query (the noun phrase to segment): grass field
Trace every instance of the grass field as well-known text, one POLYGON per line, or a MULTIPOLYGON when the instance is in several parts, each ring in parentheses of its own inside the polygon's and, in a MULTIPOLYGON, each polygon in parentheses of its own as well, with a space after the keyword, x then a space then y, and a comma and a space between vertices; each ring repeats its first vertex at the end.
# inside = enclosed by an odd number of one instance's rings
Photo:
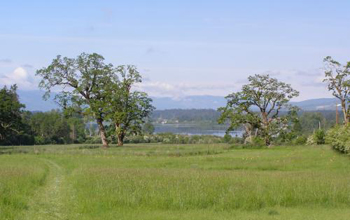
POLYGON ((155 145, 128 145, 124 147, 113 147, 107 150, 102 150, 93 145, 39 146, 1 148, 0 163, 0 219, 153 219, 284 219, 322 219, 350 219, 350 161, 348 157, 334 152, 328 146, 316 147, 277 147, 269 149, 232 149, 227 145, 155 145))

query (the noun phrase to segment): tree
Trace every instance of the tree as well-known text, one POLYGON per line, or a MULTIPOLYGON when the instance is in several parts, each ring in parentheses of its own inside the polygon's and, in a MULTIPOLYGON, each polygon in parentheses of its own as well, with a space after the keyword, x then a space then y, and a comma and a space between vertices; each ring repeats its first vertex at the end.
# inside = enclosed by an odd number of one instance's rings
POLYGON ((36 136, 36 140, 41 144, 61 144, 70 143, 69 132, 70 134, 70 128, 67 122, 61 113, 57 111, 52 111, 48 112, 44 112, 34 113, 31 119, 31 123, 32 127, 35 132, 36 136))
POLYGON ((62 107, 67 111, 78 112, 86 116, 92 116, 96 121, 98 125, 103 147, 108 147, 108 142, 104 124, 105 118, 106 99, 105 86, 110 83, 111 79, 116 78, 115 71, 112 64, 104 64, 104 58, 100 55, 95 53, 91 54, 81 53, 76 59, 58 56, 54 59, 50 65, 37 71, 38 76, 42 77, 39 87, 46 90, 45 98, 48 98, 52 89, 56 87, 63 89, 55 98, 62 107))
POLYGON ((334 96, 340 100, 341 105, 344 118, 344 124, 348 124, 350 120, 350 61, 344 66, 338 62, 334 60, 329 55, 324 59, 325 67, 325 78, 323 81, 328 83, 328 90, 332 92, 333 96, 334 96))
POLYGON ((84 131, 85 129, 85 125, 80 118, 74 117, 66 118, 62 112, 55 110, 47 112, 40 112, 32 113, 28 120, 31 127, 35 135, 36 144, 67 144, 85 140, 85 135, 84 131))
POLYGON ((109 84, 109 88, 105 90, 108 104, 108 110, 106 114, 113 124, 115 128, 116 133, 118 140, 118 146, 122 146, 127 133, 136 134, 142 132, 142 125, 146 120, 154 108, 151 104, 152 100, 148 96, 146 93, 132 90, 132 86, 136 84, 142 82, 142 77, 134 66, 119 66, 116 71, 121 75, 121 79, 109 84))
POLYGON ((227 107, 218 108, 222 115, 219 119, 219 123, 223 123, 229 120, 230 124, 228 131, 236 128, 240 126, 244 126, 246 132, 245 134, 246 140, 250 139, 254 136, 260 136, 264 138, 266 145, 270 145, 272 137, 278 134, 282 130, 288 128, 288 115, 282 117, 280 114, 282 108, 290 108, 292 107, 287 105, 292 98, 298 96, 299 92, 293 89, 290 85, 283 82, 279 82, 278 80, 267 75, 248 76, 249 84, 243 86, 242 91, 230 94, 226 97, 227 101, 227 107))
POLYGON ((17 85, 12 85, 9 90, 5 85, 0 91, 0 144, 10 145, 15 144, 33 144, 33 138, 30 134, 30 128, 23 122, 22 115, 25 105, 19 102, 17 91, 17 85))
POLYGON ((143 133, 150 135, 152 135, 154 133, 155 129, 154 125, 149 121, 147 121, 143 126, 143 127, 142 129, 143 133))
POLYGON ((74 115, 66 119, 68 124, 70 127, 70 138, 73 143, 81 143, 85 142, 86 138, 86 125, 84 122, 84 118, 83 118, 78 115, 74 115))

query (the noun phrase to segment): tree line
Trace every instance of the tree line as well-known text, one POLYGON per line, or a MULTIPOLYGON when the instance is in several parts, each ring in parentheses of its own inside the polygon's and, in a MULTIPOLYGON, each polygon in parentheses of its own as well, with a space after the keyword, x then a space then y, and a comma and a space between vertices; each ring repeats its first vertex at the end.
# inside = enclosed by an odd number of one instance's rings
MULTIPOLYGON (((38 86, 45 91, 44 99, 49 98, 52 90, 58 91, 55 100, 62 108, 62 110, 43 113, 31 113, 24 110, 24 105, 20 103, 16 92, 17 86, 5 87, 0 90, 0 144, 43 144, 66 143, 81 143, 87 140, 95 132, 90 130, 90 135, 86 135, 86 123, 94 120, 103 147, 108 147, 111 141, 115 140, 121 147, 126 136, 136 136, 141 133, 143 129, 154 130, 149 120, 154 108, 148 94, 135 89, 136 84, 142 83, 142 78, 136 67, 132 65, 113 66, 113 64, 106 63, 104 57, 96 53, 90 54, 83 53, 75 58, 70 58, 58 56, 48 66, 38 70, 36 75, 42 78, 38 86)), ((249 83, 243 86, 241 91, 230 94, 226 97, 227 105, 217 110, 219 112, 203 111, 199 115, 197 110, 190 110, 190 116, 183 110, 170 110, 162 112, 156 111, 152 117, 159 117, 174 118, 176 114, 180 121, 195 120, 217 119, 219 123, 229 125, 227 132, 237 129, 244 129, 243 143, 263 142, 267 146, 278 140, 289 141, 300 138, 318 125, 317 131, 331 127, 335 123, 325 119, 324 114, 316 113, 300 113, 300 109, 290 104, 290 100, 300 94, 289 84, 278 80, 267 75, 248 76, 249 83)), ((325 76, 324 81, 328 83, 328 89, 340 102, 343 123, 348 126, 350 115, 349 105, 350 71, 350 61, 344 66, 330 57, 326 57, 324 61, 325 67, 325 76)))
MULTIPOLYGON (((227 101, 226 107, 219 108, 221 115, 219 119, 219 123, 229 122, 230 126, 227 131, 228 132, 242 126, 245 130, 244 138, 246 142, 253 142, 260 137, 266 146, 270 145, 273 139, 283 136, 291 136, 291 134, 299 133, 302 129, 297 113, 300 109, 289 104, 290 99, 298 96, 299 92, 293 89, 291 85, 280 81, 267 75, 255 75, 248 77, 249 83, 243 86, 241 91, 230 94, 226 97, 227 101), (289 112, 286 114, 280 114, 283 110, 289 112)), ((349 125, 350 111, 349 107, 350 103, 350 62, 343 65, 328 56, 324 59, 325 69, 325 75, 324 82, 328 82, 328 89, 340 102, 343 115, 343 121, 345 126, 349 125)), ((322 136, 323 132, 320 128, 315 137, 322 136)))
MULTIPOLYGON (((59 91, 55 97, 55 101, 62 107, 64 116, 69 117, 76 115, 95 120, 97 124, 101 140, 103 147, 107 148, 109 144, 108 134, 106 130, 106 124, 114 127, 114 134, 118 140, 118 145, 123 145, 124 138, 128 134, 135 134, 141 131, 142 125, 154 108, 151 103, 152 101, 146 93, 134 90, 135 84, 142 82, 142 78, 136 67, 131 65, 123 65, 115 67, 111 64, 105 63, 104 57, 96 53, 90 54, 83 53, 75 58, 71 58, 58 56, 53 60, 51 64, 37 71, 36 75, 42 78, 38 86, 46 92, 43 98, 48 99, 53 89, 59 91)), ((1 105, 1 114, 0 141, 5 144, 14 143, 11 139, 23 133, 20 128, 24 127, 22 116, 24 106, 18 101, 18 97, 16 92, 17 86, 12 86, 9 90, 5 86, 1 91, 2 100, 1 105)), ((61 121, 51 121, 61 128, 56 131, 64 140, 71 129, 68 129, 69 123, 65 121, 62 117, 57 115, 56 119, 61 117, 61 121)), ((39 129, 32 122, 32 127, 36 133, 40 133, 39 129)), ((31 118, 42 117, 38 114, 31 118)), ((45 137, 44 132, 40 137, 45 137)), ((48 122, 48 118, 42 120, 48 122)))

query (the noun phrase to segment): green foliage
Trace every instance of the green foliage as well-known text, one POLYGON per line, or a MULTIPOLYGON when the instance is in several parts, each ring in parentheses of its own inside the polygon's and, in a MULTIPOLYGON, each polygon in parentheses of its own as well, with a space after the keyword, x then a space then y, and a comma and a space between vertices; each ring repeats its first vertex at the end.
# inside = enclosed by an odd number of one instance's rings
POLYGON ((158 133, 160 134, 146 135, 141 135, 127 136, 125 139, 125 143, 154 143, 173 144, 206 144, 221 143, 225 143, 224 138, 216 136, 206 135, 184 135, 169 133, 158 133))
POLYGON ((269 145, 272 138, 288 128, 288 123, 292 120, 291 118, 296 116, 296 109, 290 107, 290 114, 284 117, 279 115, 282 108, 288 108, 287 103, 294 97, 298 96, 299 92, 293 89, 290 85, 272 78, 268 75, 257 75, 248 77, 249 84, 243 86, 241 92, 232 93, 226 97, 228 106, 218 109, 222 113, 218 123, 224 123, 229 120, 230 126, 228 130, 229 131, 244 125, 246 132, 245 136, 250 138, 257 135, 265 139, 265 145, 269 145), (259 110, 257 112, 253 110, 259 110))
POLYGON ((146 122, 143 126, 142 129, 142 133, 146 134, 150 135, 148 134, 153 134, 155 130, 155 129, 154 125, 150 122, 146 122))
POLYGON ((6 86, 0 90, 0 145, 12 145, 33 144, 34 140, 33 136, 31 134, 30 128, 25 122, 24 114, 23 108, 26 106, 19 102, 18 97, 16 90, 17 90, 17 85, 12 85, 9 90, 6 86))
POLYGON ((316 142, 317 145, 325 144, 325 134, 324 130, 320 129, 319 129, 315 131, 314 135, 316 142))
POLYGON ((119 66, 116 71, 122 77, 119 80, 109 84, 105 89, 106 102, 108 103, 106 114, 108 119, 110 119, 115 129, 118 141, 118 145, 122 146, 126 135, 129 134, 139 134, 142 130, 142 126, 146 121, 146 120, 154 109, 154 108, 151 104, 152 100, 148 97, 147 93, 135 91, 133 91, 133 86, 137 83, 142 83, 142 78, 135 66, 119 66))
POLYGON ((266 145, 265 140, 261 137, 257 136, 253 136, 245 143, 247 144, 243 146, 243 148, 254 149, 265 147, 266 147, 266 145))
POLYGON ((299 136, 293 140, 292 143, 295 145, 305 145, 307 142, 307 137, 305 136, 299 136))
POLYGON ((321 129, 316 129, 318 130, 315 130, 313 134, 308 137, 307 142, 308 145, 320 145, 325 144, 325 140, 326 136, 325 131, 321 129))
POLYGON ((226 133, 223 138, 224 142, 226 143, 230 143, 232 139, 232 136, 228 133, 226 133))
POLYGON ((343 113, 345 125, 350 122, 350 61, 346 65, 342 65, 331 57, 327 56, 324 60, 325 66, 325 77, 324 82, 328 82, 328 90, 332 92, 333 96, 339 99, 343 113))
MULTIPOLYGON (((326 129, 330 128, 333 124, 333 123, 326 119, 325 115, 320 112, 304 112, 299 116, 300 126, 300 134, 310 134, 314 132, 315 130, 319 129, 320 126, 320 124, 322 129, 326 129)), ((333 111, 330 113, 333 115, 335 115, 333 111)))
POLYGON ((85 141, 85 125, 81 118, 72 117, 68 119, 59 111, 44 112, 46 113, 40 112, 34 113, 30 116, 29 120, 29 124, 31 127, 35 136, 35 144, 57 144, 80 143, 85 141))
POLYGON ((329 144, 335 149, 341 152, 346 154, 350 154, 350 125, 346 125, 348 126, 335 126, 337 127, 331 129, 327 132, 326 139, 326 143, 329 144))
POLYGON ((63 87, 63 89, 55 98, 64 109, 67 114, 79 113, 85 116, 94 118, 97 122, 102 143, 104 147, 108 147, 108 139, 105 127, 105 121, 110 120, 115 127, 118 140, 122 146, 123 140, 127 133, 137 133, 141 131, 143 123, 153 109, 151 102, 146 93, 136 91, 132 91, 132 86, 137 83, 141 83, 141 76, 134 66, 119 66, 115 68, 112 64, 104 64, 104 58, 100 55, 95 53, 91 54, 83 53, 74 59, 65 57, 57 56, 48 67, 38 70, 36 74, 42 78, 39 87, 46 90, 46 97, 50 95, 51 89, 55 87, 63 87), (69 89, 64 88, 69 87, 69 89))
POLYGON ((103 122, 105 118, 105 109, 107 105, 105 87, 118 78, 112 64, 104 64, 104 58, 100 55, 95 53, 91 54, 83 53, 76 58, 70 58, 57 56, 48 67, 38 70, 36 75, 42 78, 39 87, 46 90, 46 98, 50 95, 51 90, 56 87, 64 88, 55 98, 59 104, 63 107, 68 114, 79 113, 85 116, 89 116, 94 118, 99 126, 102 141, 104 146, 108 146, 107 139, 103 122), (65 89, 67 87, 70 89, 65 89))

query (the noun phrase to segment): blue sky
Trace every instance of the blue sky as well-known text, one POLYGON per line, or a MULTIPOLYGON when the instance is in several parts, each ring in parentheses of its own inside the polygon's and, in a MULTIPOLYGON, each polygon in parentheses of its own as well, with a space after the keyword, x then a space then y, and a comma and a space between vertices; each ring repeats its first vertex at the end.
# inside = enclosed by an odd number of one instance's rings
POLYGON ((36 90, 38 79, 34 76, 36 69, 47 66, 56 55, 74 57, 82 52, 96 52, 102 54, 107 61, 116 65, 125 64, 133 64, 137 66, 144 77, 144 83, 138 87, 153 96, 167 96, 177 98, 190 95, 219 95, 224 96, 231 92, 239 90, 249 75, 268 73, 281 80, 291 84, 302 93, 297 100, 326 97, 331 96, 322 82, 322 61, 324 57, 330 55, 341 62, 350 61, 350 1, 297 0, 293 1, 219 1, 180 1, 36 1, 32 1, 2 1, 0 9, 0 85, 17 83, 21 90, 36 90))

